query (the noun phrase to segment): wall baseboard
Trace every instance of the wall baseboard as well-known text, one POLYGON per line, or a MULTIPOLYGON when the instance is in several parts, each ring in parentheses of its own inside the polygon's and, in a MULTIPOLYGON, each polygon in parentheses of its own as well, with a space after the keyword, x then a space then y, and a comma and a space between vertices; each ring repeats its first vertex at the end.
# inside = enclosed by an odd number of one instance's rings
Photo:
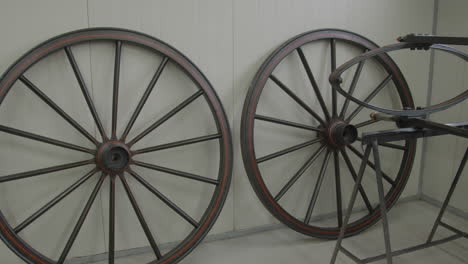
MULTIPOLYGON (((203 240, 203 244, 204 243, 229 239, 241 237, 250 235, 262 232, 274 230, 286 227, 280 223, 276 223, 274 224, 269 224, 255 227, 232 231, 216 234, 209 235, 203 240)), ((76 257, 66 262, 66 264, 78 264, 93 263, 106 260, 107 258, 107 253, 103 253, 99 254, 80 257, 76 257)), ((149 246, 116 251, 115 254, 115 258, 119 258, 148 253, 153 251, 149 246)), ((413 195, 407 197, 401 198, 397 203, 402 203, 414 201, 419 200, 419 195, 413 195)), ((321 215, 312 218, 311 221, 318 221, 327 219, 335 215, 335 213, 330 213, 321 215)), ((160 246, 161 249, 166 249, 175 246, 179 242, 172 242, 170 243, 165 243, 160 246)), ((355 213, 357 213, 368 210, 365 207, 355 209, 355 213)))
MULTIPOLYGON (((455 207, 449 205, 447 208, 447 211, 455 215, 465 219, 468 220, 468 212, 462 210, 455 207)), ((421 200, 422 200, 434 206, 439 208, 442 207, 443 203, 443 202, 440 201, 424 194, 421 195, 421 200)))

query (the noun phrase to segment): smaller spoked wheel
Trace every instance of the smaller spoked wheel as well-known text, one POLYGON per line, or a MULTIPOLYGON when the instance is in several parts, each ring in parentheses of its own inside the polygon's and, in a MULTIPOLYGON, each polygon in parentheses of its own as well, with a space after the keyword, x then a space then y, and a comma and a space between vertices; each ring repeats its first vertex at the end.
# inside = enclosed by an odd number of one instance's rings
MULTIPOLYGON (((328 77, 339 65, 367 51, 378 47, 375 43, 359 35, 347 31, 328 29, 308 32, 290 39, 273 52, 260 68, 253 80, 244 104, 241 128, 241 143, 244 165, 253 188, 265 207, 279 220, 294 230, 310 236, 331 239, 338 237, 344 214, 363 156, 360 140, 363 132, 397 127, 393 124, 370 120, 370 111, 341 96, 331 88, 328 77)), ((385 54, 360 63, 343 74, 343 85, 347 91, 363 101, 394 107, 413 108, 413 102, 409 88, 402 74, 392 59, 385 54)), ((385 180, 386 206, 390 209, 402 192, 409 177, 415 153, 415 140, 408 140, 390 144, 382 144, 382 167, 385 180)), ((345 235, 354 235, 376 223, 380 217, 373 159, 367 163, 363 182, 359 189, 359 201, 345 235)))
POLYGON ((112 28, 96 28, 71 32, 46 41, 30 51, 9 68, 0 81, 0 136, 2 168, 0 179, 0 237, 13 251, 27 263, 42 264, 63 264, 76 257, 107 253, 107 263, 114 263, 117 250, 144 248, 153 253, 141 263, 176 263, 193 250, 213 226, 223 206, 230 185, 232 162, 231 137, 227 119, 220 101, 210 83, 195 65, 178 51, 162 41, 137 32, 112 28))

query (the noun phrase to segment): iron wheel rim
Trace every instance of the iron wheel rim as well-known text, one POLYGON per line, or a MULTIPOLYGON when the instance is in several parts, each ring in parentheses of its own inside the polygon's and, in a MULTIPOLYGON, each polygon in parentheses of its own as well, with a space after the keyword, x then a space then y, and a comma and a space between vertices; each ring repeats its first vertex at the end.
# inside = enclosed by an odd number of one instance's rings
MULTIPOLYGON (((148 35, 134 31, 116 28, 93 28, 69 32, 48 40, 32 49, 19 59, 5 72, 0 82, 0 105, 15 82, 30 68, 40 60, 62 49, 83 43, 102 40, 128 42, 133 45, 137 45, 166 57, 188 75, 197 86, 204 99, 209 106, 219 134, 219 170, 217 179, 218 183, 207 208, 199 221, 199 226, 193 230, 175 247, 158 260, 153 261, 150 263, 177 263, 193 250, 203 239, 214 224, 221 211, 227 196, 231 179, 232 163, 232 147, 230 130, 226 115, 218 96, 209 81, 197 67, 186 57, 180 52, 168 44, 148 35)), ((43 255, 18 236, 0 211, 0 236, 12 251, 27 263, 58 263, 43 255)))
MULTIPOLYGON (((310 236, 327 239, 336 239, 339 234, 339 228, 323 228, 306 225, 277 203, 264 181, 260 170, 256 161, 254 132, 256 109, 266 83, 271 76, 274 70, 284 58, 304 45, 318 40, 335 39, 370 49, 378 47, 375 43, 360 35, 348 31, 337 29, 322 29, 304 33, 294 37, 284 43, 269 56, 260 67, 252 81, 244 103, 241 126, 241 147, 244 164, 250 182, 257 196, 270 213, 281 222, 296 231, 310 236)), ((386 194, 387 208, 390 209, 398 199, 407 183, 414 159, 416 144, 416 140, 408 140, 405 145, 407 150, 403 156, 397 178, 398 184, 386 194)), ((385 62, 385 69, 392 72, 398 77, 396 86, 403 105, 410 107, 414 106, 410 91, 402 73, 390 57, 384 54, 378 58, 379 62, 385 62)), ((360 233, 380 220, 380 212, 376 209, 373 214, 348 224, 345 236, 351 236, 360 233)))

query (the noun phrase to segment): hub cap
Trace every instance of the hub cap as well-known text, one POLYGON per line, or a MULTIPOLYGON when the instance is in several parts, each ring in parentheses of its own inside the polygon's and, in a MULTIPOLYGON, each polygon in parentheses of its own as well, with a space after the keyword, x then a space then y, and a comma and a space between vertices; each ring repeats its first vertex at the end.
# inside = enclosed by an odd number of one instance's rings
POLYGON ((108 141, 100 146, 97 152, 96 157, 97 163, 100 168, 104 171, 111 174, 119 173, 124 171, 128 167, 131 158, 131 154, 129 148, 123 143, 119 141, 108 141))
POLYGON ((329 145, 335 148, 340 148, 344 146, 349 145, 355 142, 357 138, 358 132, 356 127, 341 120, 335 120, 331 121, 328 127, 325 131, 327 132, 325 136, 329 145))

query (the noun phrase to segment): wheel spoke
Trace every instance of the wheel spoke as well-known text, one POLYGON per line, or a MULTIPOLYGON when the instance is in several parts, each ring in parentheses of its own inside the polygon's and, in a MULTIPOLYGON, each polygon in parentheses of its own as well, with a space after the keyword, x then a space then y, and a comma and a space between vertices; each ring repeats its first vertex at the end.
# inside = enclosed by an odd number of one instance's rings
POLYGON ((67 122, 76 129, 84 136, 96 145, 99 145, 99 142, 88 132, 78 123, 64 111, 54 102, 35 85, 29 80, 24 76, 23 75, 19 77, 20 81, 34 93, 43 101, 48 105, 67 122))
MULTIPOLYGON (((344 149, 340 151, 346 164, 355 183, 357 181, 358 175, 355 170, 353 165, 346 151, 344 149)), ((371 204, 365 191, 362 186, 363 185, 360 185, 358 190, 369 212, 370 213, 374 212, 371 204)), ((363 167, 364 170, 365 168, 365 166, 361 166, 363 167)), ((363 170, 362 174, 364 172, 363 170)))
POLYGON ((314 111, 303 101, 292 91, 283 83, 277 78, 273 75, 270 75, 270 79, 274 81, 278 86, 297 103, 305 110, 315 118, 320 124, 325 125, 325 123, 323 119, 314 111))
MULTIPOLYGON (((368 103, 389 83, 393 76, 390 74, 365 98, 363 102, 368 103)), ((356 109, 346 118, 346 122, 348 122, 348 123, 365 107, 361 105, 358 105, 356 109)))
POLYGON ((109 242, 108 259, 108 263, 110 264, 114 264, 115 252, 115 198, 115 175, 111 175, 109 178, 110 180, 110 184, 109 215, 109 242))
POLYGON ((57 264, 63 264, 69 252, 75 241, 90 210, 99 191, 106 176, 103 172, 91 195, 85 206, 67 242, 62 252, 58 261, 57 260, 57 264))
POLYGON ((156 196, 169 207, 193 226, 196 228, 199 226, 199 223, 191 217, 184 211, 154 187, 139 175, 137 173, 130 169, 126 171, 130 174, 146 188, 156 196))
MULTIPOLYGON (((382 146, 395 149, 406 151, 408 149, 406 148, 408 147, 395 144, 382 142, 377 143, 381 146, 382 146)), ((357 136, 357 140, 362 142, 362 138, 358 137, 357 136)))
POLYGON ((112 116, 112 126, 111 137, 114 141, 115 140, 117 139, 116 130, 117 126, 118 108, 119 88, 120 74, 121 58, 122 44, 121 40, 116 42, 115 55, 114 70, 113 91, 112 116))
POLYGON ((266 161, 279 157, 284 155, 301 149, 319 142, 323 140, 320 138, 316 138, 318 139, 311 140, 294 146, 290 147, 284 149, 273 153, 262 157, 257 159, 256 162, 259 164, 266 161))
POLYGON ((297 48, 297 51, 311 84, 314 90, 318 100, 320 104, 324 114, 327 120, 330 120, 330 115, 327 108, 319 88, 314 77, 306 58, 301 48, 297 48))
POLYGON ((95 168, 81 178, 70 186, 68 188, 58 195, 51 200, 30 216, 27 218, 16 227, 14 229, 15 232, 18 233, 20 232, 45 213, 54 206, 61 201, 75 190, 93 176, 97 171, 97 169, 95 168))
POLYGON ((213 135, 202 136, 184 140, 177 141, 173 142, 145 148, 133 151, 133 155, 139 154, 157 151, 172 148, 203 142, 215 139, 221 138, 223 136, 220 134, 211 134, 213 135))
POLYGON ((168 62, 169 58, 168 57, 164 57, 152 78, 145 91, 137 106, 128 123, 121 137, 121 141, 124 141, 128 135, 135 122, 144 106, 146 102, 153 90, 163 71, 168 62))
POLYGON ((87 153, 94 154, 95 150, 90 149, 69 143, 50 138, 32 133, 17 129, 1 125, 0 126, 0 131, 10 134, 42 142, 62 147, 87 153))
POLYGON ((311 156, 295 174, 278 193, 274 198, 275 201, 278 202, 294 184, 315 161, 319 156, 321 153, 325 148, 323 145, 315 151, 311 156))
POLYGON ((133 208, 141 225, 148 240, 155 254, 158 259, 162 258, 162 256, 158 246, 155 240, 151 231, 148 226, 146 221, 134 196, 125 178, 121 173, 119 176, 122 183, 133 208))
POLYGON ((175 175, 194 180, 211 184, 215 185, 219 185, 219 181, 205 177, 185 172, 160 166, 152 164, 150 164, 138 161, 134 161, 134 164, 139 166, 158 171, 164 172, 170 174, 175 175))
POLYGON ((196 99, 203 94, 203 90, 200 90, 196 92, 191 96, 174 108, 164 116, 158 120, 149 127, 134 138, 130 141, 128 143, 129 147, 133 145, 162 124, 187 106, 196 99))
POLYGON ((103 126, 93 102, 90 94, 77 63, 75 59, 72 51, 70 47, 69 46, 65 48, 65 50, 66 54, 72 68, 81 90, 95 122, 103 140, 107 140, 108 138, 106 134, 103 126))
MULTIPOLYGON (((350 145, 348 145, 348 148, 357 156, 361 159, 364 157, 362 153, 357 150, 357 149, 350 145)), ((397 185, 396 184, 394 180, 390 178, 387 174, 382 171, 382 175, 385 180, 393 186, 397 185)), ((367 162, 367 166, 368 164, 375 172, 375 167, 374 163, 372 163, 369 159, 367 162)))
POLYGON ((340 168, 339 161, 339 155, 338 151, 334 151, 333 153, 334 159, 335 179, 336 202, 337 204, 337 213, 338 227, 342 228, 343 220, 342 210, 341 182, 340 168))
MULTIPOLYGON (((334 39, 330 39, 331 65, 331 72, 334 72, 336 69, 336 40, 334 39)), ((337 91, 334 89, 332 89, 332 116, 335 118, 337 115, 337 91)))
MULTIPOLYGON (((354 74, 350 87, 348 91, 348 94, 352 96, 356 87, 358 81, 362 71, 365 61, 365 60, 359 63, 354 74)), ((349 98, 345 98, 340 114, 340 118, 344 118, 345 115, 350 102, 349 98)))
POLYGON ((284 125, 303 129, 308 130, 319 132, 323 131, 322 130, 316 127, 314 127, 302 124, 284 120, 266 116, 260 115, 255 115, 255 119, 256 119, 268 122, 284 125))
POLYGON ((313 211, 318 198, 325 175, 329 160, 331 155, 330 151, 327 151, 317 180, 313 193, 306 215, 304 223, 308 224, 310 222, 313 211))
POLYGON ((0 177, 0 182, 5 182, 17 180, 30 177, 35 176, 46 174, 58 171, 65 170, 77 167, 83 166, 94 163, 94 159, 89 159, 91 160, 83 160, 85 161, 76 162, 50 167, 24 172, 14 174, 0 177))
POLYGON ((369 125, 379 122, 381 120, 375 120, 371 119, 357 124, 354 126, 357 128, 361 128, 366 126, 369 125))

